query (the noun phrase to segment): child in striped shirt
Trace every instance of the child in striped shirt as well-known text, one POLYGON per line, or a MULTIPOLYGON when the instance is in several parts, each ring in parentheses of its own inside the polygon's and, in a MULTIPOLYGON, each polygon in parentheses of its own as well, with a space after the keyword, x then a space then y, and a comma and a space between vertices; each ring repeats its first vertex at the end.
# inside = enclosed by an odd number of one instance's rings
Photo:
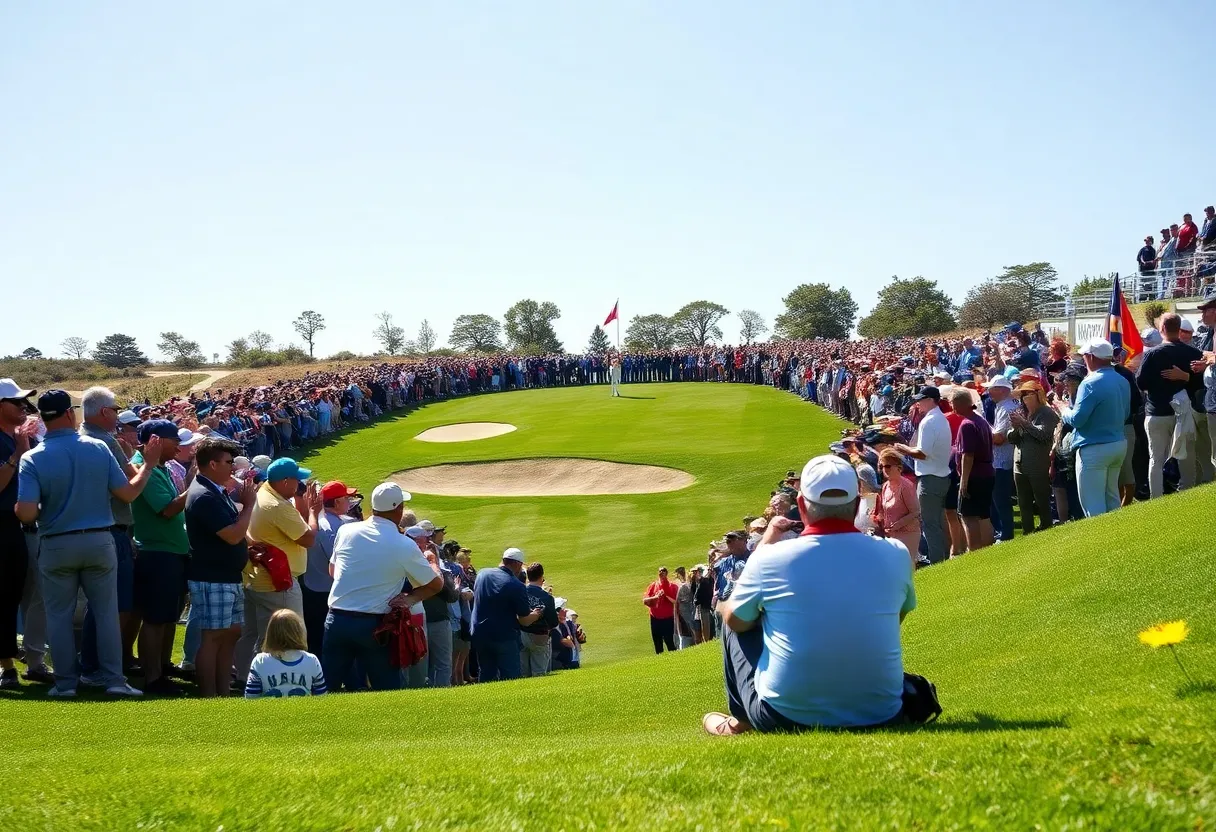
POLYGON ((245 690, 245 699, 320 695, 326 693, 326 683, 318 657, 306 651, 307 644, 304 623, 299 615, 288 609, 281 609, 272 614, 263 641, 264 652, 259 653, 252 662, 245 690))

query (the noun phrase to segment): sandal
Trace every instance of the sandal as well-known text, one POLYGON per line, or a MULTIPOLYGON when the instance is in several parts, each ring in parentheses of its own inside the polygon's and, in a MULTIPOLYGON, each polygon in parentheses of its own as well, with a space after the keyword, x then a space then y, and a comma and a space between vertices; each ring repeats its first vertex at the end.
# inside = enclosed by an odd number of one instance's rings
POLYGON ((711 736, 725 737, 738 735, 749 730, 751 726, 740 722, 735 718, 726 714, 711 712, 703 717, 702 724, 705 731, 711 736))

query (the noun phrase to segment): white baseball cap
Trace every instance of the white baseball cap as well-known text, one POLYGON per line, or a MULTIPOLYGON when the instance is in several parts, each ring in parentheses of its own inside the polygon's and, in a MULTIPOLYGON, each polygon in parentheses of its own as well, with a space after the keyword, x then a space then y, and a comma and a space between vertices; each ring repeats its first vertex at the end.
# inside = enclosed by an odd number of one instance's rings
POLYGON ((126 425, 138 425, 141 421, 141 420, 138 414, 131 410, 123 410, 118 414, 117 418, 120 423, 126 425))
POLYGON ((410 499, 410 495, 402 490, 400 486, 394 483, 382 483, 373 490, 371 501, 373 511, 383 512, 392 511, 410 499))
POLYGON ((1012 390, 1012 385, 1008 378, 1004 376, 998 376, 989 383, 989 388, 1002 388, 1012 390))
POLYGON ((852 502, 858 497, 858 478, 856 472, 849 463, 834 455, 823 455, 811 459, 804 467, 801 477, 801 493, 806 501, 821 505, 844 505, 852 502))
POLYGON ((36 390, 20 388, 12 378, 4 378, 0 380, 0 399, 24 399, 29 397, 35 393, 36 390))
POLYGON ((1181 331, 1184 331, 1194 333, 1194 325, 1190 320, 1186 318, 1181 319, 1180 327, 1181 331))
POLYGON ((179 445, 184 447, 194 445, 203 438, 201 434, 196 434, 187 428, 179 428, 178 435, 179 445))
POLYGON ((251 463, 253 467, 263 472, 265 472, 269 467, 272 461, 270 457, 266 455, 257 455, 252 458, 251 463))
POLYGON ((511 560, 523 563, 525 560, 525 554, 520 548, 512 547, 505 550, 502 557, 503 560, 511 560))
POLYGON ((554 599, 556 609, 561 609, 566 607, 567 599, 559 596, 554 599))
POLYGON ((416 525, 405 528, 405 534, 412 539, 415 540, 423 539, 429 537, 429 534, 423 527, 416 525))
POLYGON ((251 468, 252 464, 248 457, 238 456, 233 459, 234 467, 234 471, 245 471, 251 468))
POLYGON ((1099 359, 1109 360, 1113 358, 1114 351, 1111 343, 1107 340, 1103 338, 1093 338, 1080 348, 1079 353, 1082 355, 1091 355, 1099 359))

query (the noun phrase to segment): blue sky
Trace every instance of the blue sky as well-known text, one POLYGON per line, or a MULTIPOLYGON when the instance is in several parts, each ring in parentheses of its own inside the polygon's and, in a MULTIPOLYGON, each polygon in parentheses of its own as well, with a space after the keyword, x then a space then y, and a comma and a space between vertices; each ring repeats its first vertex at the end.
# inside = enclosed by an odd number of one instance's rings
MULTIPOLYGON (((457 313, 500 314, 520 297, 554 301, 562 311, 557 334, 578 349, 620 296, 623 316, 671 311, 696 298, 759 311, 771 322, 788 290, 808 280, 847 286, 865 312, 890 274, 929 276, 959 302, 969 287, 1014 263, 1051 260, 1066 281, 1129 267, 1144 235, 1216 201, 1211 165, 1216 117, 1210 98, 1214 3, 1162 8, 1124 2, 929 3, 888 0, 880 4, 643 2, 585 3, 10 3, 0 6, 0 278, 7 300, 0 355, 34 346, 56 355, 62 338, 126 332, 154 356, 157 332, 173 328, 198 341, 207 355, 257 327, 291 343, 290 321, 306 307, 326 314, 317 354, 374 350, 373 314, 388 309, 411 336, 425 317, 445 339, 457 313)), ((723 323, 729 339, 739 330, 733 315, 723 323)))

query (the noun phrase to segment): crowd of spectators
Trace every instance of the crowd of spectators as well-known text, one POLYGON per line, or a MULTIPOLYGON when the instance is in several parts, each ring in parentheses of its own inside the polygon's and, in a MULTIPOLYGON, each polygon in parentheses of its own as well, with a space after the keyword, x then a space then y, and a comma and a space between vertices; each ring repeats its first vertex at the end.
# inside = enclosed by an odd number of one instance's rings
POLYGON ((1212 293, 1216 284, 1216 207, 1209 206, 1205 208, 1202 226, 1197 226, 1190 213, 1183 214, 1182 221, 1160 230, 1161 239, 1155 243, 1153 234, 1146 236, 1136 258, 1139 282, 1134 293, 1136 299, 1180 297, 1196 295, 1206 297, 1212 293))

